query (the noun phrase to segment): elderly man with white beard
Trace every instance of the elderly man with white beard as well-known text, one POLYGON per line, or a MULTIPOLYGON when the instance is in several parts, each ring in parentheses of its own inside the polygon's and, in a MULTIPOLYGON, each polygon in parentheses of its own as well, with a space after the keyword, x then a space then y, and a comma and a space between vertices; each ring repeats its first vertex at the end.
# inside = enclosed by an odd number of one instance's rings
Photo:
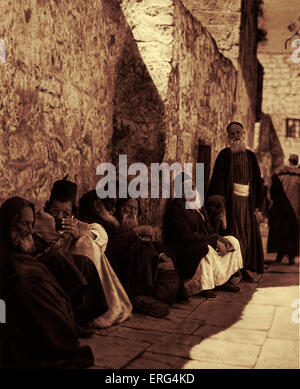
POLYGON ((103 290, 99 288, 100 282, 97 271, 92 261, 85 257, 72 254, 54 252, 46 254, 37 251, 33 234, 33 228, 35 221, 35 209, 32 203, 20 197, 12 197, 4 202, 0 209, 0 236, 1 260, 1 293, 0 298, 5 301, 7 309, 6 323, 3 329, 3 347, 4 351, 1 363, 4 367, 13 368, 33 368, 86 367, 93 364, 93 356, 89 347, 80 348, 78 340, 83 325, 103 313, 108 307, 104 305, 100 310, 99 300, 103 297, 103 290), (96 299, 98 304, 93 304, 96 299))
POLYGON ((243 265, 242 274, 245 281, 252 282, 255 280, 247 270, 261 274, 264 272, 264 256, 260 232, 255 213, 261 203, 263 190, 262 181, 260 170, 255 154, 250 150, 246 148, 245 136, 245 132, 242 124, 238 122, 231 122, 227 127, 229 146, 220 151, 215 162, 214 168, 208 190, 207 196, 220 195, 225 199, 228 226, 231 230, 234 236, 239 240, 243 257, 243 265))

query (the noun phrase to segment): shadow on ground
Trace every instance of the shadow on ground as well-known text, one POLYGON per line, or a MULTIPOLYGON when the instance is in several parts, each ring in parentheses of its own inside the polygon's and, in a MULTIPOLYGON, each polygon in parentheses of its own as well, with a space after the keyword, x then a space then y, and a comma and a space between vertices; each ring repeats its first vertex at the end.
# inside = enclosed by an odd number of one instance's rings
POLYGON ((165 318, 159 319, 134 313, 130 320, 108 329, 98 330, 93 338, 82 343, 91 345, 95 356, 95 368, 108 369, 179 369, 183 368, 198 369, 224 369, 251 368, 255 367, 268 333, 271 327, 275 316, 275 310, 278 306, 285 310, 290 309, 290 304, 299 294, 299 258, 294 266, 285 264, 274 264, 274 256, 266 254, 265 265, 265 274, 257 279, 258 283, 239 283, 241 290, 237 293, 224 292, 220 291, 215 299, 205 299, 193 296, 187 304, 175 304, 171 307, 169 315, 165 318))

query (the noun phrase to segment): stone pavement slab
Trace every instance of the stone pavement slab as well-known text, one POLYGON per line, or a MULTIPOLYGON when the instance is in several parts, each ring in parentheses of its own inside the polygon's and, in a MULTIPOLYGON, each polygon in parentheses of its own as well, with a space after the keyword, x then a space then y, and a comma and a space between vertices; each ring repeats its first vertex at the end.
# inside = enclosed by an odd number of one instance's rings
POLYGON ((267 337, 267 331, 250 330, 230 327, 223 330, 209 325, 205 325, 196 331, 195 331, 194 335, 205 338, 210 337, 213 339, 229 341, 234 343, 245 344, 262 345, 267 337))
POLYGON ((137 329, 153 330, 165 333, 184 334, 188 335, 193 333, 198 328, 203 325, 203 321, 199 318, 195 318, 195 320, 188 320, 185 318, 179 318, 175 317, 169 318, 168 316, 165 318, 156 318, 135 313, 131 319, 125 322, 120 325, 122 327, 127 327, 137 329))
POLYGON ((182 309, 192 311, 207 299, 197 296, 192 296, 189 300, 188 302, 180 303, 175 302, 172 306, 172 309, 182 309))
POLYGON ((122 337, 128 339, 145 342, 152 343, 159 343, 163 342, 164 343, 173 342, 181 344, 190 345, 194 345, 199 343, 202 339, 202 337, 195 335, 173 334, 140 329, 140 330, 124 327, 119 327, 114 333, 114 337, 122 337))
POLYGON ((126 367, 126 369, 181 369, 185 364, 190 362, 186 359, 174 356, 153 353, 146 351, 140 357, 129 363, 126 367))
POLYGON ((244 305, 249 302, 252 298, 254 293, 255 292, 258 285, 257 283, 248 283, 241 281, 238 286, 242 289, 237 293, 233 293, 221 291, 217 293, 217 296, 215 300, 217 302, 229 303, 236 302, 243 303, 244 305))
POLYGON ((267 273, 273 272, 286 273, 299 273, 299 262, 297 262, 293 265, 287 265, 286 263, 282 263, 284 262, 278 264, 273 262, 268 266, 267 273))
POLYGON ((233 326, 233 328, 237 328, 253 330, 268 330, 271 326, 274 314, 275 308, 274 306, 270 306, 257 304, 249 304, 244 307, 241 319, 236 322, 233 326))
POLYGON ((91 344, 96 360, 96 368, 133 369, 250 369, 254 368, 265 369, 299 369, 299 324, 292 323, 292 315, 299 306, 292 306, 292 302, 299 298, 299 266, 276 265, 271 257, 265 267, 266 272, 259 278, 257 283, 240 282, 240 292, 235 294, 219 291, 215 300, 192 296, 187 304, 175 303, 170 309, 170 315, 161 319, 134 313, 130 319, 123 323, 107 329, 98 329, 93 339, 83 340, 83 344, 91 344))
POLYGON ((209 361, 213 363, 222 363, 247 367, 253 367, 255 364, 260 351, 260 347, 255 345, 233 343, 226 341, 209 338, 192 347, 185 345, 173 343, 161 343, 150 346, 147 351, 159 354, 172 355, 193 360, 204 361, 202 360, 209 361))
POLYGON ((95 359, 95 365, 100 368, 105 369, 119 369, 128 363, 144 351, 148 347, 150 343, 138 342, 126 339, 108 337, 106 336, 97 336, 97 335, 92 338, 88 339, 82 339, 80 343, 83 345, 87 345, 91 346, 95 359))
POLYGON ((223 302, 216 299, 208 299, 191 313, 187 318, 189 320, 193 320, 200 319, 205 320, 205 323, 219 327, 226 327, 231 325, 240 319, 245 306, 245 304, 237 302, 233 302, 230 304, 226 304, 223 302))
POLYGON ((168 319, 177 318, 185 318, 190 315, 190 310, 175 308, 172 307, 172 309, 170 309, 170 312, 168 316, 168 319))
POLYGON ((259 287, 253 296, 251 300, 249 305, 256 304, 274 306, 291 306, 292 302, 299 297, 299 286, 274 286, 272 287, 265 287, 263 288, 259 287))
POLYGON ((260 289, 261 288, 276 287, 293 286, 299 286, 299 274, 296 272, 267 272, 259 284, 260 289))
POLYGON ((233 301, 229 304, 225 304, 221 301, 214 301, 212 299, 204 302, 201 306, 197 308, 188 316, 187 320, 196 320, 196 318, 205 320, 205 324, 208 324, 219 327, 228 327, 233 325, 233 327, 254 330, 267 330, 270 328, 275 308, 273 306, 257 305, 259 304, 246 305, 242 303, 233 301))
POLYGON ((263 347, 258 359, 257 363, 255 367, 257 369, 300 369, 299 358, 299 354, 300 346, 299 342, 295 341, 289 340, 267 339, 263 347))
POLYGON ((182 368, 183 369, 245 369, 245 366, 232 365, 220 363, 205 361, 200 361, 193 360, 186 362, 182 368))
POLYGON ((295 323, 292 319, 292 315, 295 310, 292 306, 288 307, 276 307, 275 314, 271 328, 268 334, 268 338, 292 340, 299 340, 300 330, 299 323, 295 323))

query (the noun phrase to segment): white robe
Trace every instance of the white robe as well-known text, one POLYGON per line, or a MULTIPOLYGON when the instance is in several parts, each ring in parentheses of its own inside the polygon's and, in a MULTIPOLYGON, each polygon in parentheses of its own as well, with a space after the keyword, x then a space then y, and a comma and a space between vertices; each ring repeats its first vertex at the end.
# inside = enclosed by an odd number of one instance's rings
POLYGON ((222 285, 228 281, 230 277, 240 269, 243 268, 243 261, 239 242, 234 236, 226 236, 225 238, 231 242, 235 250, 224 255, 225 256, 220 256, 210 245, 208 246, 209 250, 206 256, 201 259, 195 273, 191 279, 183 282, 189 296, 196 294, 204 290, 210 290, 222 285))
POLYGON ((89 235, 85 234, 75 240, 71 235, 59 235, 55 229, 54 217, 41 210, 36 213, 35 233, 50 243, 61 239, 62 243, 61 250, 71 252, 75 254, 83 255, 91 259, 97 268, 109 309, 102 315, 95 320, 95 326, 102 328, 106 328, 126 320, 131 316, 132 310, 132 306, 128 297, 122 285, 110 264, 105 254, 105 250, 108 242, 108 236, 105 230, 100 224, 94 223, 88 225, 88 231, 93 233, 95 237, 93 240, 89 235))
POLYGON ((89 232, 91 232, 97 237, 94 240, 90 237, 86 235, 79 238, 76 241, 72 246, 71 251, 76 254, 81 254, 90 258, 94 263, 98 271, 99 275, 108 305, 108 310, 102 315, 95 320, 95 325, 100 328, 107 328, 114 324, 120 323, 126 320, 130 317, 132 310, 132 306, 126 293, 117 276, 111 266, 105 254, 105 250, 108 242, 108 236, 104 228, 99 224, 93 223, 89 225, 89 232))

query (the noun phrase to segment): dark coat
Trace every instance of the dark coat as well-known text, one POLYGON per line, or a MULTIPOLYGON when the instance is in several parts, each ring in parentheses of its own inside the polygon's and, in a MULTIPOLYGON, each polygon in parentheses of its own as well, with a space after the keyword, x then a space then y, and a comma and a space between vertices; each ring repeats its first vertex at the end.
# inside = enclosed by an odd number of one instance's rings
POLYGON ((90 347, 81 347, 77 338, 77 326, 76 319, 83 321, 91 320, 107 310, 106 300, 96 268, 92 261, 87 257, 71 254, 55 252, 51 254, 43 254, 37 258, 32 255, 15 253, 10 243, 9 233, 12 222, 19 211, 29 206, 34 210, 34 205, 28 201, 19 197, 13 197, 2 204, 0 223, 1 279, 0 297, 6 302, 7 310, 6 324, 0 326, 3 355, 0 355, 0 364, 6 367, 15 368, 30 368, 87 367, 93 364, 93 357, 90 347))
MULTIPOLYGON (((208 190, 207 196, 218 195, 225 197, 227 216, 227 222, 229 227, 231 228, 233 221, 232 208, 233 210, 233 183, 232 160, 232 153, 229 147, 221 150, 216 159, 213 171, 208 190)), ((255 210, 255 209, 259 207, 261 203, 263 194, 263 181, 261 177, 260 169, 255 155, 252 151, 247 149, 247 153, 249 161, 249 180, 251 184, 250 186, 249 201, 249 206, 252 216, 255 210)))
POLYGON ((288 167, 284 167, 275 173, 272 177, 272 182, 270 191, 270 195, 273 202, 269 212, 269 232, 267 245, 267 249, 270 253, 275 252, 295 256, 299 255, 299 229, 300 207, 300 169, 296 168, 292 169, 288 167))
POLYGON ((56 280, 48 270, 46 266, 30 255, 18 254, 9 256, 9 263, 6 267, 5 276, 5 287, 3 293, 3 297, 6 303, 7 311, 6 324, 1 326, 3 341, 3 350, 2 363, 5 368, 74 368, 87 367, 93 364, 93 356, 89 346, 81 347, 77 338, 77 332, 71 304, 69 297, 60 286, 56 280))
POLYGON ((206 219, 204 221, 197 210, 189 209, 185 209, 185 200, 181 199, 174 199, 166 211, 164 222, 164 236, 165 244, 174 252, 176 260, 176 265, 181 279, 191 279, 193 276, 201 260, 208 252, 208 244, 215 248, 217 243, 218 235, 209 223, 206 211, 202 210, 206 219))
POLYGON ((263 181, 261 177, 260 170, 255 154, 251 151, 247 149, 247 153, 249 164, 249 178, 250 186, 247 207, 247 215, 244 221, 234 219, 234 210, 233 179, 233 172, 232 153, 229 147, 221 150, 216 160, 208 190, 208 196, 219 195, 224 197, 227 214, 227 222, 228 228, 232 230, 236 237, 240 242, 243 259, 244 268, 261 274, 264 272, 264 255, 261 237, 259 228, 255 214, 255 209, 260 207, 262 201, 263 189, 263 181), (247 239, 242 239, 241 230, 247 233, 247 239), (247 226, 242 224, 247 222, 247 226))

